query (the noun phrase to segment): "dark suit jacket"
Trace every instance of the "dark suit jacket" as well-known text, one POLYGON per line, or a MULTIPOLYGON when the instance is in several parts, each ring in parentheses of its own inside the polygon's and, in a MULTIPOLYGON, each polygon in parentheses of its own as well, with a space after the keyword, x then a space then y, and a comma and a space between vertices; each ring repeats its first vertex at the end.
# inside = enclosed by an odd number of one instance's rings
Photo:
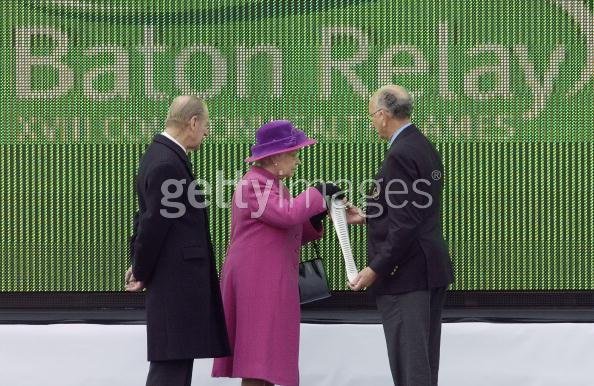
MULTIPOLYGON (((218 279, 210 236, 206 209, 191 206, 188 197, 188 187, 194 179, 187 156, 179 146, 161 134, 155 136, 140 162, 136 184, 139 203, 139 212, 135 222, 135 233, 132 237, 131 250, 133 257, 133 273, 136 279, 144 281, 147 289, 146 298, 148 360, 153 361, 226 356, 230 354, 218 279), (184 205, 185 213, 179 218, 166 218, 160 213, 163 208, 169 213, 177 213, 179 209, 163 204, 161 186, 168 179, 185 180, 182 195, 168 201, 184 205)), ((202 194, 196 200, 204 202, 202 194)), ((169 191, 174 192, 174 188, 170 186, 169 191)))
POLYGON ((371 289, 374 294, 394 294, 446 286, 453 281, 453 271, 446 244, 442 235, 440 212, 440 195, 442 187, 443 169, 439 154, 431 143, 415 126, 411 125, 402 131, 388 150, 380 170, 376 176, 376 187, 367 200, 368 250, 369 265, 379 276, 371 289))

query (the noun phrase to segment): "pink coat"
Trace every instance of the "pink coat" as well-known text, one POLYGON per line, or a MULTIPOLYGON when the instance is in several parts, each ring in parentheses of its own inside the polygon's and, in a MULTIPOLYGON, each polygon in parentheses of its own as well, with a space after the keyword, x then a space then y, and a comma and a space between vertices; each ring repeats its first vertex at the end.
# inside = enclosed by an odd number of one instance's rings
POLYGON ((293 199, 286 187, 270 173, 264 169, 254 166, 244 175, 233 196, 231 238, 221 276, 221 288, 227 328, 233 356, 214 359, 212 376, 262 379, 277 385, 294 386, 299 384, 298 360, 300 323, 300 311, 298 281, 299 252, 301 245, 321 237, 322 232, 315 229, 309 222, 309 218, 325 210, 323 197, 316 188, 310 188, 293 199), (270 192, 264 207, 267 184, 270 192), (259 207, 257 191, 261 193, 259 207))

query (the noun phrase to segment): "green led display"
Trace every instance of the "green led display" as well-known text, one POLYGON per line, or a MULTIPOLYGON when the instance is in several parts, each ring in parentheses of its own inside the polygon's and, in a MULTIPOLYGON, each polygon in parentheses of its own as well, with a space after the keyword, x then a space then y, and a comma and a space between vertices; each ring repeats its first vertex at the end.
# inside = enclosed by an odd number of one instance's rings
MULTIPOLYGON (((127 242, 136 205, 134 177, 140 156, 154 134, 163 130, 168 104, 175 95, 192 93, 206 98, 211 114, 211 135, 192 159, 197 176, 223 188, 211 194, 210 221, 219 268, 229 240, 231 183, 221 183, 244 173, 255 129, 268 119, 289 119, 320 142, 302 152, 298 173, 288 184, 295 193, 306 186, 298 180, 350 180, 355 191, 363 191, 366 179, 373 178, 387 145, 379 141, 367 117, 367 99, 381 84, 398 83, 412 91, 416 101, 413 120, 437 146, 444 160, 443 227, 456 270, 455 290, 594 290, 594 0, 349 0, 345 1, 299 0, 153 0, 15 0, 3 2, 0 48, 0 291, 123 291, 123 274, 127 266, 127 242)), ((321 245, 332 289, 347 289, 344 265, 333 228, 329 225, 321 245)), ((361 227, 350 229, 358 267, 365 267, 365 230, 361 227)), ((354 193, 351 200, 361 205, 362 194, 354 193)))

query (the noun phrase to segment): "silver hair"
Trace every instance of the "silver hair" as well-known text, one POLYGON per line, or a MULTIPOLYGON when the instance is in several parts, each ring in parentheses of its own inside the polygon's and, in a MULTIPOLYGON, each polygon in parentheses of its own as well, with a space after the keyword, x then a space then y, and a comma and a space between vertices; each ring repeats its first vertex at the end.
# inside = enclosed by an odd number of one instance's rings
POLYGON ((396 118, 411 118, 413 107, 413 100, 411 95, 405 89, 398 87, 398 88, 387 86, 389 87, 384 87, 379 90, 378 89, 376 103, 378 108, 384 109, 396 118))
POLYGON ((203 99, 193 95, 182 95, 175 98, 172 102, 169 108, 166 122, 166 126, 171 127, 176 127, 181 128, 185 127, 193 116, 197 116, 200 120, 205 117, 207 109, 206 105, 203 99))

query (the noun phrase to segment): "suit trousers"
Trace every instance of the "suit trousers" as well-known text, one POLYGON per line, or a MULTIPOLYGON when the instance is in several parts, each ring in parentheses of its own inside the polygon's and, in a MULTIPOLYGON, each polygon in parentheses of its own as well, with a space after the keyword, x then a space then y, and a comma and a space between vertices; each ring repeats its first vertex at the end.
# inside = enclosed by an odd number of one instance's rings
POLYGON ((194 359, 184 359, 182 360, 156 361, 150 361, 149 373, 147 379, 146 386, 191 386, 193 365, 194 359))
POLYGON ((442 287, 429 290, 416 291, 400 294, 378 295, 376 301, 382 320, 393 381, 396 386, 437 386, 440 354, 441 324, 442 311, 445 299, 446 288, 442 287))

